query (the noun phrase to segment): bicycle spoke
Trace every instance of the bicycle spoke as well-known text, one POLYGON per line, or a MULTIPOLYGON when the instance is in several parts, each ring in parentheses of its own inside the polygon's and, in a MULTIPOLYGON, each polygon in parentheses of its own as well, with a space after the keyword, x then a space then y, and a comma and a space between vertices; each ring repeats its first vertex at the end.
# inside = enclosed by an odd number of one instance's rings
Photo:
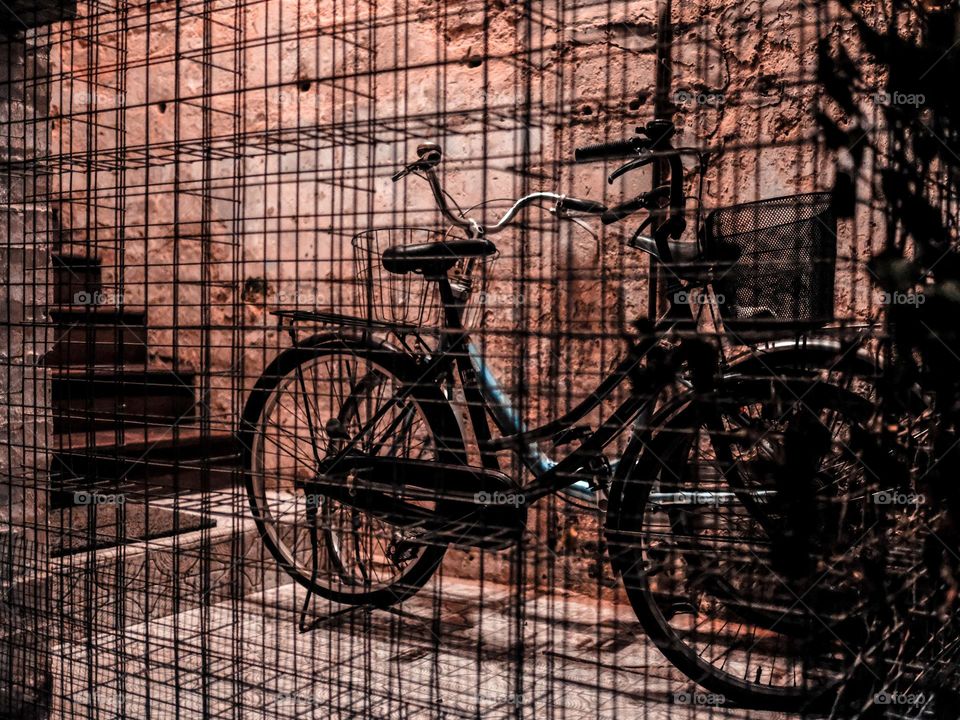
MULTIPOLYGON (((373 515, 326 497, 320 498, 316 514, 304 503, 302 493, 316 475, 319 457, 334 457, 352 443, 354 452, 393 458, 430 458, 435 451, 430 428, 417 404, 410 399, 397 406, 393 401, 402 385, 386 371, 351 355, 337 354, 305 364, 279 382, 273 398, 265 409, 258 436, 259 467, 250 475, 265 486, 265 505, 276 541, 289 555, 291 564, 315 584, 326 584, 338 591, 361 595, 394 585, 418 562, 426 546, 417 544, 415 531, 401 531, 373 515), (328 426, 347 436, 328 434, 328 426), (275 490, 284 492, 267 492, 267 482, 275 490)), ((404 499, 429 508, 434 501, 404 499)), ((335 478, 336 462, 326 473, 335 478)), ((397 498, 405 496, 402 487, 397 487, 397 498)))

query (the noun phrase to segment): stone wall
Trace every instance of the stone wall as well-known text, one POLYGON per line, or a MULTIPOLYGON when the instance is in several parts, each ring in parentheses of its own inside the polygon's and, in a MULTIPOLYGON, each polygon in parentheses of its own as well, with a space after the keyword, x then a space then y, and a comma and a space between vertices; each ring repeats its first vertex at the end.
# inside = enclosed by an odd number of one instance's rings
MULTIPOLYGON (((552 190, 616 203, 649 186, 649 174, 637 173, 608 186, 604 177, 613 167, 571 165, 574 146, 626 135, 653 114, 656 7, 654 2, 594 3, 561 3, 526 21, 516 5, 504 4, 485 16, 481 6, 468 3, 406 4, 410 18, 399 26, 385 21, 374 34, 345 34, 340 43, 278 42, 247 60, 247 86, 266 76, 274 86, 248 100, 248 128, 264 129, 326 122, 352 128, 369 118, 378 142, 316 152, 293 151, 246 163, 242 276, 256 289, 245 297, 245 372, 251 378, 284 340, 272 334, 265 310, 280 303, 334 308, 333 288, 354 273, 348 240, 356 230, 371 226, 434 224, 438 220, 427 186, 413 177, 394 186, 389 172, 410 158, 418 141, 439 141, 444 148, 443 185, 463 207, 536 190, 552 190), (339 70, 362 77, 348 90, 307 82, 339 70), (351 43, 378 48, 375 54, 360 53, 351 43), (438 129, 430 129, 422 117, 436 117, 438 129), (360 168, 337 174, 337 167, 360 168)), ((704 208, 830 187, 829 158, 816 145, 816 38, 823 29, 814 8, 783 2, 675 4, 674 91, 679 144, 714 148, 704 187, 704 208)), ((528 400, 525 410, 530 423, 568 409, 588 392, 620 353, 623 322, 646 312, 647 259, 622 244, 626 227, 595 228, 597 238, 575 226, 554 224, 546 213, 533 213, 534 225, 526 232, 510 231, 495 237, 502 254, 491 270, 484 308, 472 316, 490 335, 485 344, 491 364, 515 395, 522 384, 549 401, 528 400), (536 330, 522 341, 502 336, 520 328, 536 330)), ((293 21, 281 3, 258 6, 247 24, 247 36, 272 35, 293 21)), ((320 8, 321 18, 300 14, 296 23, 307 33, 332 21, 320 8)), ((490 221, 510 203, 492 201, 482 216, 490 221)), ((837 312, 850 315, 852 304, 842 295, 837 312)), ((396 9, 388 3, 379 6, 388 19, 396 9)), ((849 235, 840 254, 849 257, 849 235)))
POLYGON ((0 583, 0 717, 23 718, 42 717, 49 702, 49 664, 44 627, 48 599, 43 584, 29 581, 46 567, 46 504, 47 434, 50 428, 48 383, 38 362, 49 341, 44 310, 48 303, 50 219, 49 206, 43 200, 48 177, 33 161, 47 149, 45 116, 47 111, 46 76, 48 52, 44 45, 15 39, 0 44, 0 154, 5 170, 0 176, 0 314, 3 325, 0 341, 0 583))
MULTIPOLYGON (((108 96, 76 78, 53 90, 55 106, 77 110, 76 95, 96 96, 96 117, 118 117, 120 133, 84 134, 80 122, 56 127, 54 143, 64 152, 143 149, 119 174, 108 169, 62 177, 78 195, 92 182, 104 193, 115 187, 122 204, 122 233, 116 232, 117 212, 77 202, 63 208, 66 229, 95 245, 126 305, 147 307, 156 361, 211 371, 212 418, 226 422, 238 413, 237 377, 247 386, 284 342, 266 311, 278 305, 332 307, 343 302, 337 284, 355 276, 349 239, 361 228, 390 225, 435 225, 438 219, 426 187, 414 178, 394 186, 389 176, 425 139, 444 145, 444 186, 463 207, 543 188, 616 202, 648 186, 649 176, 632 175, 609 187, 603 180, 607 168, 570 166, 574 146, 626 134, 653 113, 656 7, 652 0, 623 3, 548 3, 525 19, 520 3, 400 2, 302 5, 271 0, 237 11, 229 4, 216 4, 206 37, 201 16, 174 13, 172 3, 159 2, 142 9, 128 9, 122 24, 100 27, 102 46, 92 55, 68 39, 53 57, 58 68, 108 74, 124 92, 108 96), (199 59, 205 47, 211 71, 205 76, 199 59), (208 368, 202 368, 204 346, 212 346, 208 368), (202 159, 205 136, 211 159, 202 159)), ((716 148, 705 184, 706 207, 823 187, 829 180, 824 157, 808 140, 814 133, 816 37, 825 30, 817 9, 787 0, 761 2, 675 4, 674 94, 680 143, 716 148)), ((597 238, 574 226, 557 227, 544 212, 530 232, 498 235, 501 256, 493 269, 485 311, 473 316, 494 332, 535 325, 545 338, 492 345, 488 354, 509 385, 538 385, 560 405, 528 404, 529 420, 564 409, 584 394, 620 351, 621 322, 645 311, 647 260, 622 245, 622 228, 600 229, 597 238), (559 342, 556 337, 573 329, 592 338, 559 342)), ((504 202, 493 202, 484 215, 493 218, 504 202)))
MULTIPOLYGON (((490 203, 475 212, 488 222, 525 191, 552 190, 614 204, 650 187, 648 171, 607 184, 608 167, 570 163, 575 146, 626 136, 653 115, 656 45, 656 2, 535 2, 529 18, 520 3, 422 0, 305 4, 282 0, 249 3, 239 12, 231 2, 213 3, 210 17, 181 12, 168 0, 104 14, 93 39, 82 29, 61 36, 51 59, 60 80, 51 85, 54 154, 91 161, 63 163, 56 178, 66 245, 102 257, 106 281, 128 307, 147 308, 152 363, 202 371, 211 390, 206 414, 214 428, 233 430, 247 391, 263 368, 289 342, 268 312, 278 306, 349 310, 342 305, 357 277, 350 242, 357 231, 371 227, 437 225, 439 220, 427 187, 414 177, 394 185, 389 177, 424 140, 442 143, 444 186, 463 208, 490 203)), ((793 0, 675 3, 673 66, 678 144, 714 148, 704 186, 704 208, 831 186, 828 159, 816 144, 816 40, 837 30, 821 9, 793 0)), ((622 352, 621 330, 647 308, 647 258, 623 244, 625 228, 558 226, 546 212, 532 212, 528 226, 495 237, 500 252, 471 321, 483 330, 482 348, 509 393, 522 398, 524 419, 533 424, 566 411, 587 394, 622 352)), ((840 275, 838 313, 849 314, 859 307, 847 276, 840 275)), ((861 240, 842 235, 841 255, 852 256, 861 240)))

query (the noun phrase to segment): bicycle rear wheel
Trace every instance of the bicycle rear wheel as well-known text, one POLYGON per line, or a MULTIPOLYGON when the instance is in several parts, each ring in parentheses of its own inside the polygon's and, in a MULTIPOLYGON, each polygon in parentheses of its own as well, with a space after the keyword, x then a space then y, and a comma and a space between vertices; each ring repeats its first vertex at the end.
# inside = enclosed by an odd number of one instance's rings
POLYGON ((734 400, 712 408, 721 416, 705 423, 703 409, 692 403, 667 413, 663 425, 642 451, 635 449, 613 485, 607 527, 612 563, 623 579, 630 602, 648 634, 664 655, 692 680, 734 704, 756 708, 796 710, 830 702, 840 681, 850 677, 857 650, 870 630, 867 616, 857 611, 863 605, 861 556, 880 538, 871 532, 876 508, 866 500, 876 481, 855 447, 863 440, 860 431, 870 412, 861 398, 834 386, 813 384, 803 393, 783 392, 775 401, 759 387, 733 384, 726 389, 734 400), (796 452, 801 447, 816 448, 815 452, 796 452))
MULTIPOLYGON (((244 456, 245 480, 252 514, 267 549, 295 581, 320 595, 341 603, 383 606, 402 601, 420 589, 441 562, 447 545, 427 537, 422 529, 394 526, 375 516, 322 495, 310 496, 310 480, 317 476, 319 463, 337 452, 367 427, 354 449, 370 455, 462 464, 462 440, 452 411, 438 386, 418 383, 410 357, 366 339, 343 336, 319 336, 280 354, 262 374, 245 406, 240 437, 244 456), (412 385, 412 394, 398 402, 398 390, 412 385)), ((402 482, 393 491, 396 498, 433 511, 436 501, 407 497, 402 482)))

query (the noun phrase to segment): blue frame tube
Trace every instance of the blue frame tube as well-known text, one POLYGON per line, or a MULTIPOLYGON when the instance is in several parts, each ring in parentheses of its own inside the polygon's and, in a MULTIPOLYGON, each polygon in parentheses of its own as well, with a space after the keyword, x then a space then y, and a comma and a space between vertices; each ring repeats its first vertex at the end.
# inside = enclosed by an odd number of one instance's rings
MULTIPOLYGON (((512 401, 488 367, 474 344, 470 341, 467 345, 468 356, 475 371, 480 389, 487 401, 489 407, 500 430, 506 434, 519 434, 525 432, 526 428, 513 405, 512 401)), ((528 468, 538 477, 553 468, 557 463, 537 448, 535 444, 528 444, 524 450, 523 459, 528 468)), ((589 498, 594 498, 595 492, 588 482, 581 480, 561 491, 567 493, 589 498)))

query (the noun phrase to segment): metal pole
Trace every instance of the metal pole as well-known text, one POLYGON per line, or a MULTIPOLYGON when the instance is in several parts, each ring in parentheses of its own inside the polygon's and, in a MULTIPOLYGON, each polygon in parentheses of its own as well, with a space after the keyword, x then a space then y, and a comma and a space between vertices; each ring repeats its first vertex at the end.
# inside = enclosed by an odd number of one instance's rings
MULTIPOLYGON (((654 102, 654 118, 659 119, 672 119, 673 105, 671 98, 672 76, 672 0, 658 0, 658 16, 656 46, 656 68, 654 102)), ((659 315, 659 268, 656 260, 651 256, 648 301, 648 316, 652 319, 659 315)), ((653 165, 653 188, 662 184, 662 179, 666 173, 666 162, 660 162, 653 165)))

